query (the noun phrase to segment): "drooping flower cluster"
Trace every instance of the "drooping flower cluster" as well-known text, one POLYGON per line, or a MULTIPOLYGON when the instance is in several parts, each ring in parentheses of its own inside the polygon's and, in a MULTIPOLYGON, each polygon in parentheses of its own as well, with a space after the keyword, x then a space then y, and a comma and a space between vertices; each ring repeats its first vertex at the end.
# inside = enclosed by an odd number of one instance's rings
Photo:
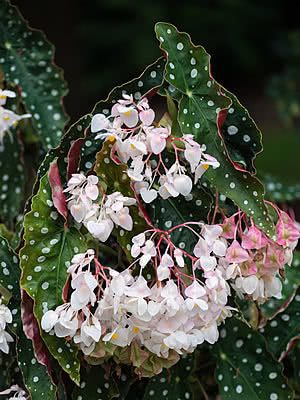
POLYGON ((4 90, 0 89, 0 144, 3 142, 3 138, 6 131, 13 126, 15 126, 20 120, 31 117, 31 114, 28 114, 18 115, 12 111, 7 109, 2 106, 6 104, 7 97, 8 98, 15 98, 16 94, 12 91, 8 90, 4 90))
MULTIPOLYGON (((215 283, 210 275, 203 284, 195 278, 187 276, 187 283, 183 282, 175 271, 176 280, 166 278, 147 282, 141 273, 134 277, 132 267, 120 273, 110 268, 103 267, 94 257, 93 251, 89 250, 86 254, 75 255, 68 270, 71 274, 71 286, 74 290, 71 295, 70 302, 58 307, 55 311, 50 310, 45 313, 42 322, 42 328, 48 332, 53 331, 59 337, 72 337, 86 355, 92 355, 96 345, 100 340, 119 347, 125 347, 135 343, 160 357, 167 358, 170 350, 174 350, 179 354, 186 352, 192 352, 197 346, 205 341, 212 343, 216 342, 218 338, 218 332, 217 325, 230 315, 230 307, 226 306, 227 296, 230 292, 229 287, 221 276, 216 277, 215 283), (90 267, 93 260, 94 268, 90 267)), ((177 260, 181 265, 183 259, 181 254, 176 254, 177 260)), ((166 263, 166 254, 160 258, 162 263, 166 263)))
POLYGON ((109 195, 103 194, 100 200, 99 199, 98 177, 93 175, 86 177, 82 174, 73 174, 65 191, 71 195, 68 199, 68 204, 71 214, 78 223, 83 223, 92 235, 101 242, 105 242, 111 234, 115 225, 131 232, 133 225, 133 221, 130 215, 128 207, 136 203, 136 199, 123 196, 120 192, 115 192, 109 195))
MULTIPOLYGON (((107 343, 117 348, 123 348, 135 345, 167 360, 170 351, 174 351, 178 354, 193 352, 197 346, 205 341, 212 344, 218 340, 218 325, 231 315, 232 309, 228 304, 228 298, 233 290, 240 294, 262 302, 271 297, 281 297, 281 283, 278 274, 285 264, 291 262, 291 251, 296 246, 300 233, 296 225, 284 211, 279 211, 279 218, 276 226, 277 242, 266 237, 255 225, 245 226, 247 219, 242 223, 245 215, 240 212, 224 220, 223 224, 208 225, 203 223, 187 222, 164 231, 156 228, 152 228, 133 237, 131 251, 134 260, 128 268, 120 272, 102 265, 91 249, 84 254, 79 254, 74 257, 68 271, 71 276, 72 293, 69 302, 46 312, 42 320, 42 328, 48 332, 52 331, 59 337, 71 337, 80 347, 85 355, 99 357, 96 346, 100 343, 107 343), (187 229, 194 234, 197 239, 192 254, 175 246, 171 239, 171 234, 177 229, 187 229), (145 280, 145 268, 150 263, 153 271, 145 280)), ((106 352, 100 351, 100 357, 104 356, 106 352)))
POLYGON ((226 276, 234 281, 233 286, 237 293, 241 294, 245 294, 262 303, 271 297, 280 298, 282 289, 281 281, 278 275, 285 265, 291 265, 294 250, 300 236, 300 232, 295 222, 284 212, 278 209, 278 220, 276 224, 276 241, 269 238, 253 224, 243 230, 240 227, 241 217, 238 218, 238 223, 236 223, 236 215, 225 220, 222 226, 224 231, 223 236, 227 239, 232 241, 227 251, 226 260, 230 263, 226 272, 226 276))
POLYGON ((13 400, 15 399, 22 400, 27 400, 28 398, 28 397, 25 391, 17 385, 12 385, 11 387, 5 390, 0 392, 0 395, 9 395, 11 396, 6 398, 9 400, 13 400))
POLYGON ((92 132, 101 132, 95 138, 106 138, 115 142, 112 152, 117 154, 120 161, 129 164, 128 175, 134 183, 135 189, 146 203, 151 203, 159 195, 164 199, 181 195, 186 196, 191 193, 193 184, 196 184, 205 171, 211 166, 215 168, 219 167, 218 161, 213 157, 205 153, 206 146, 195 142, 193 135, 184 135, 179 138, 171 136, 171 125, 161 123, 161 125, 155 126, 155 112, 150 108, 147 98, 141 99, 138 103, 134 102, 132 95, 123 94, 123 99, 119 100, 112 108, 110 117, 100 113, 93 116, 91 127, 92 132), (168 145, 173 153, 169 155, 174 160, 171 161, 161 156, 168 145), (187 172, 188 165, 190 173, 194 175, 194 183, 187 172))
POLYGON ((7 325, 11 323, 12 321, 12 316, 11 312, 7 306, 3 304, 1 304, 1 298, 0 300, 0 351, 4 352, 6 354, 10 353, 9 352, 9 343, 14 341, 11 335, 6 331, 7 325))

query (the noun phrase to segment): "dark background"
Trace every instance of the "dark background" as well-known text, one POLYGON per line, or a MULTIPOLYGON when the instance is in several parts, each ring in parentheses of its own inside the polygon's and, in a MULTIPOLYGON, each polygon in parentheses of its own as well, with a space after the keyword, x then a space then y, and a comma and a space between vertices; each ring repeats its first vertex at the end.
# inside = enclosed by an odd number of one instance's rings
MULTIPOLYGON (((146 65, 153 62, 160 54, 153 29, 155 22, 164 21, 173 23, 180 29, 190 33, 194 43, 203 45, 212 56, 212 69, 214 77, 228 89, 234 92, 253 115, 265 134, 266 152, 259 160, 263 169, 274 171, 281 176, 287 176, 286 169, 289 169, 289 178, 300 180, 300 172, 299 153, 300 147, 298 123, 285 125, 275 106, 276 97, 268 95, 270 83, 276 75, 283 79, 290 69, 300 64, 300 49, 298 58, 290 55, 296 51, 291 48, 291 38, 300 31, 299 16, 291 2, 276 0, 190 0, 186 1, 154 0, 142 1, 122 0, 59 0, 13 0, 32 27, 43 29, 50 41, 56 45, 56 63, 65 70, 65 78, 69 84, 70 92, 65 101, 66 108, 73 121, 91 110, 96 101, 104 98, 113 87, 138 75, 146 65)), ((292 45, 300 48, 300 40, 296 39, 292 45)))

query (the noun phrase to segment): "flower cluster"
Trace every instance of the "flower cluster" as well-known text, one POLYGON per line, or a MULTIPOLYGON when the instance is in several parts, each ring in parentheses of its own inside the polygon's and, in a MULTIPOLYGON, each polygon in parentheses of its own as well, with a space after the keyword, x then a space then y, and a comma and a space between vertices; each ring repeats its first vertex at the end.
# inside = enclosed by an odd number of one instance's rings
POLYGON ((241 221, 240 217, 237 224, 235 215, 227 219, 223 222, 223 237, 231 241, 226 254, 226 259, 229 264, 226 273, 227 277, 233 280, 233 286, 238 294, 245 294, 262 303, 271 297, 280 298, 282 289, 281 281, 278 275, 285 265, 291 265, 294 250, 300 236, 300 232, 295 222, 284 212, 278 209, 278 220, 276 224, 276 241, 266 237, 254 224, 244 229, 240 229, 241 221))
POLYGON ((134 102, 132 95, 123 94, 123 99, 119 100, 112 108, 111 115, 97 114, 93 116, 91 127, 92 132, 101 132, 95 138, 106 138, 115 143, 111 152, 116 153, 121 161, 129 165, 127 173, 133 182, 136 192, 140 194, 144 202, 150 203, 157 198, 158 194, 164 199, 181 195, 186 196, 190 194, 193 186, 210 166, 216 169, 220 165, 215 158, 205 153, 206 146, 198 144, 191 135, 184 135, 180 138, 171 136, 171 128, 169 124, 155 126, 154 122, 156 117, 155 112, 150 108, 147 98, 141 99, 138 103, 134 102), (163 151, 169 146, 169 156, 173 161, 162 157, 163 151), (194 175, 194 183, 187 173, 187 165, 190 173, 194 175))
POLYGON ((8 354, 9 350, 9 346, 8 343, 13 342, 13 338, 12 337, 6 330, 7 323, 8 324, 12 322, 12 316, 11 312, 7 306, 3 304, 1 304, 1 298, 0 300, 0 351, 5 352, 3 353, 8 354))
POLYGON ((82 174, 73 174, 65 190, 70 196, 68 199, 68 206, 73 217, 78 223, 83 223, 91 234, 97 239, 102 242, 106 241, 112 232, 115 225, 128 231, 132 231, 133 221, 130 215, 128 206, 132 205, 136 203, 136 199, 123 196, 120 192, 115 192, 109 195, 103 194, 100 200, 99 199, 98 177, 93 175, 86 177, 82 174))
MULTIPOLYGON (((192 352, 197 346, 205 341, 215 343, 218 338, 218 332, 217 325, 231 314, 230 307, 226 306, 229 287, 221 276, 217 276, 216 283, 209 275, 204 284, 195 278, 189 277, 187 284, 179 280, 166 279, 163 283, 155 280, 149 282, 140 274, 134 276, 131 267, 120 273, 110 268, 103 267, 94 257, 93 251, 89 249, 88 253, 75 255, 68 270, 71 274, 71 286, 73 291, 69 302, 45 313, 42 320, 42 328, 48 332, 53 331, 57 337, 72 337, 75 343, 79 344, 84 354, 91 355, 100 340, 119 347, 129 346, 134 342, 160 357, 167 358, 170 350, 174 350, 179 354, 186 352, 192 352), (93 260, 94 268, 90 267, 93 260)), ((162 256, 162 262, 166 262, 166 257, 162 256)), ((176 257, 181 261, 182 255, 176 257)))
POLYGON ((11 127, 16 125, 20 120, 31 117, 31 114, 27 114, 19 115, 15 114, 14 112, 3 107, 3 105, 5 105, 7 98, 15 98, 16 94, 12 91, 8 90, 4 90, 0 89, 0 145, 3 141, 4 135, 7 130, 11 127))
MULTIPOLYGON (((72 291, 69 302, 45 313, 42 320, 42 328, 48 332, 53 331, 56 336, 72 338, 86 356, 98 357, 97 348, 98 343, 109 344, 118 348, 124 348, 136 345, 163 359, 168 359, 170 352, 175 351, 178 355, 193 352, 197 346, 205 341, 212 344, 219 340, 218 325, 231 315, 232 309, 228 304, 228 299, 233 288, 239 295, 244 295, 263 303, 268 297, 281 297, 281 281, 277 275, 286 263, 291 263, 292 249, 296 246, 300 233, 295 223, 285 212, 278 210, 279 218, 276 225, 277 243, 266 237, 255 225, 247 226, 247 219, 241 211, 221 223, 209 225, 199 222, 187 222, 164 231, 156 228, 152 228, 132 238, 131 254, 135 259, 128 268, 121 272, 102 265, 96 257, 93 250, 74 256, 69 271, 72 291), (196 239, 192 254, 175 246, 171 239, 171 234, 177 229, 187 229, 195 235, 196 239), (147 269, 146 281, 144 270, 149 263, 152 267, 152 274, 147 269)), ((106 353, 100 352, 102 358, 106 353)))
POLYGON ((23 400, 27 400, 28 398, 25 391, 17 385, 12 385, 11 387, 5 390, 0 392, 0 395, 12 395, 6 399, 10 400, 16 400, 14 399, 23 400))

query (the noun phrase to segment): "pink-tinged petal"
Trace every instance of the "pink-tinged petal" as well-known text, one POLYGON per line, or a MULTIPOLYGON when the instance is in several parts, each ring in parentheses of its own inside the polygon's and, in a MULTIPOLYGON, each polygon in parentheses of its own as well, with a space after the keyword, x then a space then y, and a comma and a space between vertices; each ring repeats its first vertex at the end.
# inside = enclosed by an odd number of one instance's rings
POLYGON ((229 217, 231 218, 225 218, 223 224, 221 224, 221 225, 223 229, 222 237, 226 238, 227 239, 233 239, 235 235, 236 227, 235 217, 233 216, 229 217))
POLYGON ((71 214, 76 221, 76 222, 81 223, 85 217, 86 213, 86 211, 85 207, 81 204, 72 204, 70 208, 70 210, 71 214))
POLYGON ((97 186, 95 185, 87 185, 85 189, 85 192, 88 197, 92 200, 96 200, 99 194, 99 190, 97 186))
POLYGON ((206 290, 195 280, 194 282, 185 289, 185 295, 188 297, 195 299, 206 295, 206 290))
POLYGON ((67 215, 67 209, 66 198, 62 187, 61 180, 57 163, 56 161, 55 161, 51 163, 48 178, 49 176, 49 181, 52 191, 52 197, 53 203, 59 214, 63 216, 66 221, 67 215))
POLYGON ((141 121, 144 125, 149 126, 153 123, 155 116, 155 114, 153 110, 152 109, 148 109, 148 110, 141 111, 139 114, 139 117, 141 121))
POLYGON ((163 265, 159 265, 157 269, 157 277, 159 281, 165 280, 166 279, 170 277, 170 270, 168 266, 163 265))
POLYGON ((194 249, 194 255, 199 258, 201 256, 209 256, 211 252, 211 249, 209 249, 208 245, 206 242, 203 238, 199 238, 199 239, 194 249))
POLYGON ((286 214, 284 218, 285 219, 279 219, 276 225, 276 227, 277 243, 283 246, 288 246, 294 242, 296 242, 300 237, 300 232, 297 225, 291 220, 286 214), (289 219, 288 221, 287 218, 289 218, 289 219))
POLYGON ((237 240, 234 240, 227 250, 226 256, 226 260, 229 262, 233 262, 240 263, 247 261, 250 259, 250 256, 248 252, 241 247, 237 240))
POLYGON ((120 105, 121 104, 118 103, 114 104, 114 105, 111 110, 111 115, 114 117, 116 117, 120 115, 120 113, 118 109, 120 105))
POLYGON ((216 267, 217 263, 216 258, 211 256, 201 256, 200 258, 200 262, 201 266, 204 271, 210 271, 214 269, 216 267))
POLYGON ((165 149, 166 145, 166 139, 155 133, 151 133, 149 136, 149 140, 150 146, 152 152, 157 155, 159 154, 165 149))
POLYGON ((248 231, 248 232, 242 235, 242 242, 241 246, 245 249, 260 249, 266 246, 268 242, 266 238, 259 229, 254 226, 251 226, 248 231))
POLYGON ((136 109, 130 107, 126 108, 128 107, 119 106, 118 110, 120 111, 120 117, 122 121, 127 127, 132 128, 136 126, 138 122, 138 113, 136 109))

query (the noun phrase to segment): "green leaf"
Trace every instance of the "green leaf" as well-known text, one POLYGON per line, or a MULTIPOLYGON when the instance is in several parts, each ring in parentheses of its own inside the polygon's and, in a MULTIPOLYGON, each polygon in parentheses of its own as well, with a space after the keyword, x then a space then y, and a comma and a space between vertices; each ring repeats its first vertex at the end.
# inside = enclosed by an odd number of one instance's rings
POLYGON ((300 341, 300 293, 298 290, 298 293, 293 300, 286 309, 282 312, 276 315, 265 327, 260 330, 264 335, 266 339, 269 350, 278 358, 281 359, 284 357, 286 352, 289 352, 295 341, 300 341))
MULTIPOLYGON (((19 285, 20 273, 19 262, 18 258, 11 248, 6 240, 0 237, 0 257, 1 261, 0 274, 0 284, 10 291, 12 296, 8 305, 13 315, 13 323, 10 327, 15 336, 16 348, 19 365, 25 385, 31 396, 31 400, 38 400, 42 395, 44 399, 55 400, 56 396, 54 387, 48 374, 46 367, 38 362, 34 353, 32 343, 25 335, 23 329, 20 312, 21 308, 20 289, 19 285)), ((10 364, 12 369, 16 367, 13 362, 13 342, 10 346, 10 352, 9 356, 11 360, 10 364)), ((13 382, 13 376, 16 372, 8 371, 6 375, 10 380, 11 385, 13 382)))
POLYGON ((93 110, 92 114, 101 113, 108 115, 113 104, 118 100, 122 98, 122 94, 132 94, 136 101, 140 100, 142 96, 150 95, 151 98, 152 91, 153 92, 160 87, 163 81, 165 64, 165 59, 161 57, 146 68, 140 76, 126 83, 116 87, 110 92, 106 100, 101 101, 96 104, 93 110))
POLYGON ((109 400, 119 397, 119 391, 115 381, 112 377, 106 379, 104 369, 100 366, 94 367, 88 366, 87 369, 81 369, 82 382, 80 386, 75 388, 72 394, 72 399, 75 400, 81 399, 82 400, 109 400))
POLYGON ((13 222, 21 209, 24 193, 24 184, 25 180, 24 171, 24 165, 22 159, 22 147, 14 129, 9 133, 5 134, 3 142, 0 146, 0 174, 1 178, 0 197, 0 218, 9 228, 13 229, 13 222))
POLYGON ((52 383, 47 371, 46 367, 38 362, 35 356, 32 346, 32 342, 22 333, 18 339, 17 348, 17 352, 19 364, 20 369, 21 369, 25 385, 30 394, 30 398, 33 400, 40 400, 42 396, 42 398, 46 400, 56 400, 56 392, 54 384, 52 383))
POLYGON ((8 297, 10 311, 12 311, 14 323, 10 326, 15 333, 19 326, 16 322, 19 322, 20 318, 20 292, 19 283, 20 275, 19 262, 18 258, 9 245, 6 239, 0 236, 0 297, 3 289, 9 293, 9 299, 8 297))
POLYGON ((192 371, 194 367, 194 363, 193 356, 185 356, 176 365, 169 369, 164 371, 156 377, 150 379, 149 383, 147 385, 143 400, 161 399, 174 400, 192 399, 193 389, 193 384, 192 371))
POLYGON ((53 63, 54 49, 41 31, 30 29, 27 23, 20 14, 16 7, 12 6, 8 0, 3 0, 0 9, 0 69, 4 71, 5 79, 18 85, 21 92, 23 101, 27 109, 32 115, 32 123, 35 130, 43 143, 45 148, 50 148, 56 146, 60 141, 65 124, 67 120, 66 115, 62 106, 62 97, 66 95, 67 91, 66 84, 63 78, 62 70, 53 63))
POLYGON ((231 105, 228 111, 224 122, 221 128, 222 136, 226 146, 229 155, 232 161, 241 164, 242 168, 246 169, 252 173, 255 173, 254 160, 257 154, 262 151, 262 136, 260 131, 246 109, 239 101, 236 96, 223 88, 222 90, 225 95, 231 99, 231 105))
POLYGON ((287 184, 281 181, 277 178, 273 176, 268 174, 263 177, 263 181, 265 185, 266 189, 266 198, 271 201, 279 203, 291 202, 296 201, 300 199, 300 184, 287 184))
MULTIPOLYGON (((21 284, 22 288, 34 299, 34 313, 39 323, 43 315, 46 310, 54 308, 63 303, 62 296, 62 291, 66 281, 67 275, 67 267, 74 254, 86 250, 83 239, 79 232, 74 228, 65 227, 64 220, 57 212, 53 206, 51 192, 48 177, 46 174, 41 180, 38 192, 32 199, 31 211, 26 214, 24 222, 24 236, 25 244, 20 253, 22 273, 21 284)), ((41 332, 42 337, 46 344, 50 352, 58 361, 61 366, 77 384, 79 381, 79 362, 77 358, 77 349, 73 347, 63 339, 41 332)))
MULTIPOLYGON (((117 164, 112 160, 110 156, 112 144, 109 140, 105 141, 101 150, 97 153, 95 166, 94 170, 99 178, 100 183, 102 186, 105 193, 110 194, 117 191, 121 192, 125 196, 135 198, 135 194, 131 186, 131 181, 127 174, 127 165, 123 164, 117 164)), ((130 252, 127 247, 131 242, 132 237, 146 230, 148 226, 145 221, 145 220, 140 214, 139 207, 134 205, 129 207, 130 213, 133 220, 133 229, 130 231, 125 230, 119 226, 115 227, 114 232, 119 243, 129 258, 131 259, 130 252)))
POLYGON ((156 35, 160 41, 160 47, 167 53, 168 59, 165 71, 165 79, 179 91, 182 95, 179 105, 179 113, 178 118, 183 133, 195 135, 198 141, 206 145, 208 154, 214 156, 220 163, 220 168, 214 169, 210 168, 206 173, 206 177, 217 190, 232 200, 253 219, 260 228, 270 235, 274 235, 274 227, 264 203, 264 189, 260 182, 250 174, 236 169, 230 159, 220 132, 221 121, 224 117, 224 112, 231 104, 231 100, 222 94, 223 88, 210 76, 210 69, 209 56, 202 47, 193 45, 187 33, 180 33, 173 25, 159 22, 156 26, 156 35))
POLYGON ((227 320, 225 327, 222 328, 220 333, 221 337, 214 350, 217 358, 217 364, 216 375, 221 395, 223 400, 236 400, 240 398, 247 400, 279 400, 284 399, 288 400, 293 398, 292 392, 287 385, 286 380, 282 374, 282 365, 276 361, 266 349, 265 342, 263 336, 251 329, 244 323, 234 318, 227 320))
POLYGON ((283 281, 282 298, 280 299, 271 299, 265 303, 260 306, 264 316, 269 319, 271 319, 277 314, 285 310, 293 299, 295 295, 300 284, 300 251, 295 251, 293 261, 291 266, 286 266, 284 270, 285 272, 285 277, 283 281))

